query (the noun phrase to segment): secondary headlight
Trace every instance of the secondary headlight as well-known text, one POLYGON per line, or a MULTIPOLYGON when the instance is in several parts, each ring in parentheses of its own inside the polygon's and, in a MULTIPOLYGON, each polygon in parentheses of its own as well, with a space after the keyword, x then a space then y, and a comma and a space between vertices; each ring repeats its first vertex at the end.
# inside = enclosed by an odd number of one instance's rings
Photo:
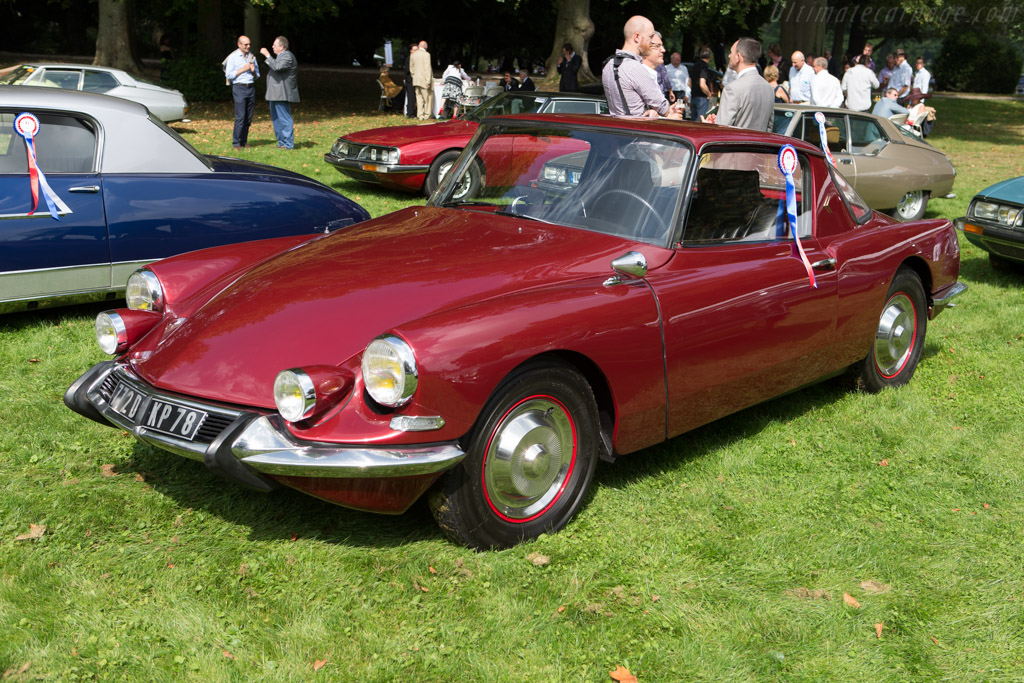
POLYGON ((283 418, 291 422, 295 422, 305 419, 314 413, 316 408, 316 393, 314 383, 304 371, 296 368, 280 372, 276 377, 273 390, 276 405, 283 418))
POLYGON ((114 355, 126 349, 128 344, 127 331, 126 325, 120 315, 112 310, 98 314, 94 324, 97 343, 102 351, 107 354, 114 355))
POLYGON ((375 401, 385 406, 396 407, 407 403, 415 391, 418 383, 418 374, 415 357, 412 348, 402 339, 394 335, 382 335, 371 342, 364 351, 361 363, 362 376, 367 391, 375 401))
POLYGON ((335 143, 333 151, 336 155, 341 156, 348 156, 349 146, 346 141, 340 139, 335 143))
POLYGON ((127 307, 133 310, 159 311, 163 309, 164 299, 162 287, 158 278, 152 271, 141 269, 132 273, 128 280, 126 290, 127 307))

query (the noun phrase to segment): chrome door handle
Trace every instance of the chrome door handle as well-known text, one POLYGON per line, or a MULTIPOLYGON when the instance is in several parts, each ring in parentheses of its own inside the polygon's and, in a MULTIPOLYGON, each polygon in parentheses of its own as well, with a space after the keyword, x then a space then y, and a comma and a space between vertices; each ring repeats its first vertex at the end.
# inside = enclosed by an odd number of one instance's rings
POLYGON ((69 188, 68 192, 77 193, 98 193, 100 190, 100 186, 96 185, 90 185, 88 186, 78 186, 69 188))
POLYGON ((849 165, 853 163, 851 159, 844 158, 840 158, 839 161, 843 164, 849 165))
POLYGON ((826 258, 828 259, 820 260, 811 264, 812 270, 830 271, 835 269, 837 262, 835 258, 826 258))

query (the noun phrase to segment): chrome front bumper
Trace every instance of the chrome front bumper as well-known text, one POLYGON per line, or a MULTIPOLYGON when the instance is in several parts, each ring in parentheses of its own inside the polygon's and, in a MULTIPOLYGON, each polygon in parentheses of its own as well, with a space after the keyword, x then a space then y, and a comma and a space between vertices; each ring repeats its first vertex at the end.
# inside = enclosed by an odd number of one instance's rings
POLYGON ((389 478, 439 473, 458 464, 466 454, 454 442, 418 446, 379 448, 298 440, 288 431, 279 415, 236 408, 225 404, 201 401, 157 389, 137 377, 126 364, 106 360, 94 366, 68 388, 63 401, 72 410, 98 422, 128 431, 141 441, 182 456, 202 461, 211 469, 231 480, 262 491, 276 488, 277 484, 261 475, 339 478, 389 478), (208 416, 192 441, 161 433, 141 424, 148 402, 153 398, 205 412, 208 416), (138 410, 139 419, 133 421, 114 411, 109 402, 117 383, 124 383, 147 397, 138 410))
POLYGON ((399 174, 426 173, 431 165, 416 165, 386 164, 354 159, 345 157, 340 157, 332 153, 325 153, 324 160, 340 170, 347 170, 371 173, 377 173, 390 175, 399 174))
POLYGON ((945 308, 955 306, 953 300, 968 289, 967 285, 961 282, 956 282, 940 293, 934 299, 930 311, 929 319, 935 319, 945 308))

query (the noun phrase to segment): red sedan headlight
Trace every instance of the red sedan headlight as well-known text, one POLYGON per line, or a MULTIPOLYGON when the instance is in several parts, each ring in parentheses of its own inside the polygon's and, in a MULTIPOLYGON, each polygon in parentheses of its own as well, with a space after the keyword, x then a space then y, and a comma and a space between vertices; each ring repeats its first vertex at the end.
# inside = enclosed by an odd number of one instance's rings
POLYGON ((151 311, 118 309, 101 313, 97 316, 95 323, 95 332, 97 342, 103 352, 113 355, 118 355, 123 353, 136 342, 147 334, 162 318, 162 314, 151 311))
POLYGON ((311 366, 281 371, 276 377, 274 385, 274 398, 279 412, 284 419, 290 422, 297 422, 324 413, 346 396, 352 387, 354 379, 350 372, 333 366, 311 366))

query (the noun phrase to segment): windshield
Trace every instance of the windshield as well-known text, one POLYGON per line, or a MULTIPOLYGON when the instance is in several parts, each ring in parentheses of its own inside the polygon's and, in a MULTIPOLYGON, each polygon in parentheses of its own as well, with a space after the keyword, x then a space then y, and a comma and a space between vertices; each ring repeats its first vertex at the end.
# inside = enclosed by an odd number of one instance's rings
POLYGON ((787 134, 795 112, 783 110, 776 110, 774 114, 772 131, 775 133, 785 135, 787 134))
POLYGON ((483 102, 477 107, 466 113, 464 119, 472 121, 479 121, 488 116, 534 113, 539 112, 550 97, 524 94, 523 95, 506 93, 501 93, 483 102))
POLYGON ((462 206, 614 235, 661 246, 668 244, 682 189, 690 172, 691 150, 683 141, 630 132, 595 128, 575 128, 535 125, 494 124, 484 125, 432 198, 430 203, 440 206, 462 206))
POLYGON ((14 70, 0 78, 0 85, 17 85, 22 83, 30 77, 35 70, 35 67, 19 66, 14 69, 14 70))

